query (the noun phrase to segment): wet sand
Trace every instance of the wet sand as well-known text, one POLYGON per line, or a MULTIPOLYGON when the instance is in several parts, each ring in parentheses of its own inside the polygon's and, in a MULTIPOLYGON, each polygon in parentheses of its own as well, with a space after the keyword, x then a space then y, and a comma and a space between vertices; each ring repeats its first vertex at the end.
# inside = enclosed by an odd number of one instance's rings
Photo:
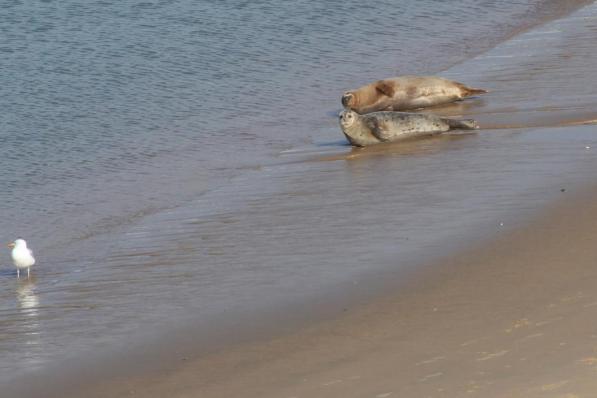
POLYGON ((494 397, 592 397, 597 389, 597 294, 594 287, 597 282, 597 223, 597 189, 551 208, 524 228, 505 230, 492 242, 429 266, 425 272, 411 280, 410 287, 393 296, 347 311, 344 316, 269 342, 245 346, 193 361, 174 371, 102 386, 95 385, 84 396, 205 397, 458 397, 471 396, 494 397))

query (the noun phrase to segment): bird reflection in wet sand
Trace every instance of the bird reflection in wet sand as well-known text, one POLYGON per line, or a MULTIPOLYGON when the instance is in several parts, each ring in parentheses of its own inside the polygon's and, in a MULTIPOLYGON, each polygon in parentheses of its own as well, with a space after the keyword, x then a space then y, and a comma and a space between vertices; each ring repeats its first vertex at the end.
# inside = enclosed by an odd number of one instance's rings
POLYGON ((35 277, 27 279, 22 279, 17 282, 16 292, 17 307, 21 316, 19 328, 22 341, 27 352, 23 354, 28 358, 28 366, 33 370, 40 362, 41 336, 40 313, 39 315, 40 300, 36 290, 35 277))
POLYGON ((16 291, 16 296, 18 304, 18 308, 23 311, 24 315, 31 316, 38 316, 39 298, 35 291, 36 286, 35 283, 35 277, 26 280, 19 281, 16 291))

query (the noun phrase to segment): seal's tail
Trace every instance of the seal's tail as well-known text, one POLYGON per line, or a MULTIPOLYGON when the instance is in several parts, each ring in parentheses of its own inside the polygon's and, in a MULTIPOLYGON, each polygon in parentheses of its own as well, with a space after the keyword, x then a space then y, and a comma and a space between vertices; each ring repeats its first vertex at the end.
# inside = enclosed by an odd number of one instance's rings
POLYGON ((488 93, 488 90, 476 88, 472 88, 465 85, 461 83, 457 83, 457 84, 462 91, 461 92, 463 97, 467 97, 481 94, 485 94, 488 93))
POLYGON ((449 125, 450 129, 454 129, 473 130, 480 128, 478 124, 475 120, 471 119, 459 119, 441 118, 449 125))
POLYGON ((466 94, 466 96, 471 96, 475 95, 484 94, 488 93, 489 91, 484 89, 474 88, 467 87, 466 94))

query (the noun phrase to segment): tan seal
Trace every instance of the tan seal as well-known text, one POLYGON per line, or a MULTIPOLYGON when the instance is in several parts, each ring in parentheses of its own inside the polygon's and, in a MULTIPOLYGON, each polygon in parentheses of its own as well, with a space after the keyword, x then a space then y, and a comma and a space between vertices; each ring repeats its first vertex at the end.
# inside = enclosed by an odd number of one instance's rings
POLYGON ((396 141, 421 136, 438 134, 453 129, 478 129, 477 123, 471 119, 452 119, 430 114, 384 111, 370 113, 362 115, 350 110, 343 110, 339 116, 341 129, 350 143, 355 146, 365 146, 385 142, 396 141))
POLYGON ((475 95, 487 93, 487 90, 468 87, 464 84, 439 77, 431 76, 402 76, 377 81, 358 89, 346 92, 342 98, 342 103, 345 108, 353 110, 360 114, 378 111, 394 111, 409 110, 448 103, 475 95))

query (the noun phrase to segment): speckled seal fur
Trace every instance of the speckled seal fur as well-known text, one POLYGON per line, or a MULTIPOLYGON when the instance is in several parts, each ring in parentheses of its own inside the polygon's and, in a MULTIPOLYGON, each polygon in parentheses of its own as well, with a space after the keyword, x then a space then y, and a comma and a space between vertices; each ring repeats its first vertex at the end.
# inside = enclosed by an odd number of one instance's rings
POLYGON ((448 103, 471 96, 487 93, 487 90, 468 87, 464 84, 439 77, 431 76, 401 76, 377 81, 357 89, 345 92, 341 100, 343 106, 347 109, 353 110, 360 114, 364 114, 379 111, 394 111, 409 110, 448 103))
POLYGON ((361 147, 386 142, 396 141, 419 136, 438 134, 453 129, 464 129, 469 130, 478 128, 477 123, 471 119, 452 119, 430 114, 411 113, 390 111, 381 111, 362 115, 350 110, 344 110, 339 114, 341 130, 352 145, 361 147))

